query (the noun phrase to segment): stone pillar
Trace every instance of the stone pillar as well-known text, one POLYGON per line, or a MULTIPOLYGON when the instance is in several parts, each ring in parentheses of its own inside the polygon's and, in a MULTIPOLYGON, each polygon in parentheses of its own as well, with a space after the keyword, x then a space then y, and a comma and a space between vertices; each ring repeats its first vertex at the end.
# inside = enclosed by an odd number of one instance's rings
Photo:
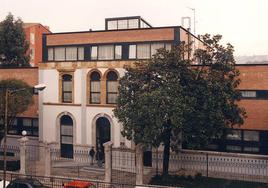
POLYGON ((26 169, 28 158, 27 160, 26 145, 28 141, 28 138, 26 137, 21 137, 23 138, 19 139, 18 140, 20 144, 20 174, 25 175, 26 175, 26 169))
POLYGON ((44 157, 45 172, 45 176, 50 176, 51 174, 51 164, 52 166, 51 161, 51 155, 50 148, 49 143, 48 145, 45 141, 44 148, 44 152, 45 150, 44 157))
POLYGON ((136 185, 142 185, 143 183, 143 150, 141 146, 142 145, 137 145, 136 148, 136 185))
POLYGON ((112 179, 112 148, 113 144, 110 140, 109 142, 107 142, 103 144, 105 151, 105 177, 104 181, 108 183, 111 183, 112 179))

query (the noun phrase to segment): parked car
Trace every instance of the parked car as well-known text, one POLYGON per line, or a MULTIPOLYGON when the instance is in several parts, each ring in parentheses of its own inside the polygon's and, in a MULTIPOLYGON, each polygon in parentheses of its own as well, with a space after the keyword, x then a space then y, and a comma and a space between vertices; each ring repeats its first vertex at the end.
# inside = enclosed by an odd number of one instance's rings
POLYGON ((89 188, 93 187, 91 188, 95 187, 91 182, 81 181, 71 181, 73 182, 64 183, 64 188, 89 188))
POLYGON ((8 184, 7 188, 50 188, 46 186, 45 186, 39 181, 37 179, 31 178, 18 178, 14 180, 13 180, 8 184))

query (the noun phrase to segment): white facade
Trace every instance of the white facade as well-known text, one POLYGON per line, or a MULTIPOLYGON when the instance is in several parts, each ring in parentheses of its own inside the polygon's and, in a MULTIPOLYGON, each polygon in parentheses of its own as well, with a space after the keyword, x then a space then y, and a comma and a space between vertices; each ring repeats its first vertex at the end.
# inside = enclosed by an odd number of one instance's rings
MULTIPOLYGON (((98 118, 103 117, 107 118, 110 123, 110 134, 111 140, 117 148, 120 144, 124 144, 128 147, 131 147, 131 142, 122 137, 121 132, 121 126, 118 122, 113 113, 114 105, 104 105, 106 104, 92 105, 88 104, 87 83, 89 72, 93 70, 100 71, 103 76, 111 69, 106 68, 83 68, 83 67, 72 69, 73 73, 73 103, 62 103, 60 100, 60 72, 68 72, 73 64, 80 64, 77 62, 72 63, 66 62, 60 63, 65 68, 52 67, 54 66, 39 68, 39 83, 43 83, 47 86, 45 90, 39 94, 39 140, 42 142, 60 144, 60 119, 63 115, 67 115, 71 117, 73 121, 73 144, 74 148, 80 146, 92 146, 96 147, 96 122, 98 118)), ((119 77, 123 76, 125 70, 122 68, 116 68, 112 69, 117 72, 119 77)), ((98 62, 98 66, 102 64, 102 62, 98 62)))

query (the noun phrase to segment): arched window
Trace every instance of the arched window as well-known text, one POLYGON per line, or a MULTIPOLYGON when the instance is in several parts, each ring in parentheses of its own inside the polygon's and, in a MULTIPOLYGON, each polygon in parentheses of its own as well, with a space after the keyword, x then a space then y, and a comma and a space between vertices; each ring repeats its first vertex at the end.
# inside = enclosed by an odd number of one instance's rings
POLYGON ((101 87, 100 84, 100 75, 99 73, 94 71, 94 72, 91 73, 90 78, 90 103, 95 104, 99 104, 100 102, 101 87))
POLYGON ((62 102, 67 103, 71 103, 72 101, 72 91, 73 93, 72 89, 73 91, 72 76, 68 74, 64 74, 62 77, 62 102))
POLYGON ((68 158, 73 158, 73 121, 71 117, 67 115, 63 115, 60 119, 60 134, 61 152, 61 157, 68 158))
POLYGON ((110 104, 115 104, 116 102, 117 97, 118 93, 118 76, 114 71, 110 71, 107 75, 107 80, 106 84, 107 88, 106 90, 107 98, 107 103, 110 104))

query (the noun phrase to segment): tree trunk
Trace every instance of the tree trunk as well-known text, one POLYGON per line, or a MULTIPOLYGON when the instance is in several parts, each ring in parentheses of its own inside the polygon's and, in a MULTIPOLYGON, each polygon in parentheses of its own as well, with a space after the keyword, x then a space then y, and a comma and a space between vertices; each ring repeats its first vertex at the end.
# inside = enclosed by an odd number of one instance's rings
POLYGON ((167 125, 167 126, 164 137, 165 137, 164 145, 163 162, 163 176, 164 176, 168 175, 169 167, 170 150, 170 142, 171 132, 171 128, 170 121, 167 125))

